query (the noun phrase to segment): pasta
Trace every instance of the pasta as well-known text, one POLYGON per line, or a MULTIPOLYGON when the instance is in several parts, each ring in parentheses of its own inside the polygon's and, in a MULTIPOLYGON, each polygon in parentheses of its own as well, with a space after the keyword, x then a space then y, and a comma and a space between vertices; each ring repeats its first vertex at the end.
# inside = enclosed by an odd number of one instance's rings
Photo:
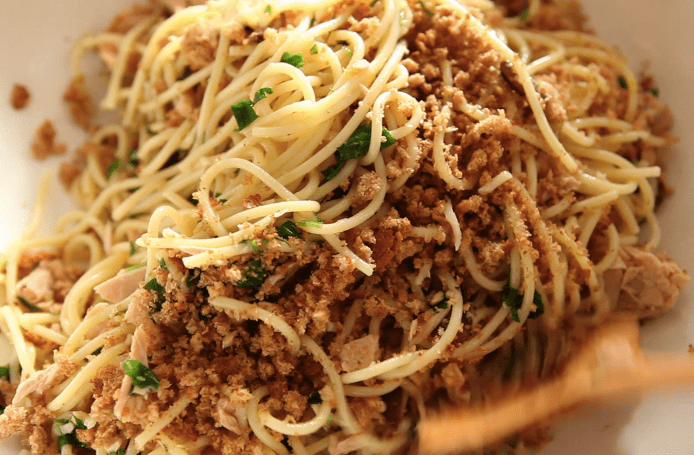
MULTIPOLYGON (((473 406, 556 375, 588 332, 612 317, 648 318, 668 311, 689 278, 673 261, 655 252, 661 236, 654 210, 666 187, 658 153, 669 144, 669 113, 646 78, 637 78, 617 51, 582 29, 581 14, 562 1, 532 1, 519 12, 511 2, 479 0, 271 1, 212 0, 206 3, 162 1, 128 8, 103 33, 81 39, 72 55, 73 94, 83 91, 82 57, 91 49, 108 67, 109 79, 100 108, 119 112, 120 122, 91 128, 90 139, 60 173, 80 209, 62 217, 50 238, 36 235, 50 182, 42 180, 33 222, 2 256, 0 328, 16 352, 0 379, 5 407, 0 422, 0 438, 19 432, 33 454, 95 450, 96 454, 405 453, 413 450, 417 419, 449 405, 473 406)), ((537 438, 521 436, 488 451, 519 452, 537 438)))

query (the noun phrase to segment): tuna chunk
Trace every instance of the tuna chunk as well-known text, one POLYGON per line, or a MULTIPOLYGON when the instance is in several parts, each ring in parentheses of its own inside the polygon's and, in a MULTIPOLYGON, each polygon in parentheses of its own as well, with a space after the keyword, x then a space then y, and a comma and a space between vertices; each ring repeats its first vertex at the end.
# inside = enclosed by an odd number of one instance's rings
POLYGON ((78 366, 71 361, 64 355, 56 353, 54 357, 55 362, 43 370, 37 371, 20 383, 13 398, 12 403, 17 404, 25 397, 34 392, 41 393, 53 387, 74 373, 78 370, 78 366))
POLYGON ((605 282, 605 290, 612 303, 621 311, 633 312, 640 318, 654 317, 663 314, 672 308, 681 290, 690 278, 675 262, 661 254, 657 255, 634 247, 624 247, 620 249, 618 260, 603 275, 605 282))
POLYGON ((144 266, 130 271, 122 272, 98 285, 93 289, 105 300, 112 303, 119 302, 131 295, 139 288, 139 284, 144 280, 145 270, 144 266))
POLYGON ((364 337, 357 339, 345 344, 340 354, 342 362, 342 369, 349 372, 361 369, 368 366, 377 359, 378 349, 378 336, 371 334, 364 337))

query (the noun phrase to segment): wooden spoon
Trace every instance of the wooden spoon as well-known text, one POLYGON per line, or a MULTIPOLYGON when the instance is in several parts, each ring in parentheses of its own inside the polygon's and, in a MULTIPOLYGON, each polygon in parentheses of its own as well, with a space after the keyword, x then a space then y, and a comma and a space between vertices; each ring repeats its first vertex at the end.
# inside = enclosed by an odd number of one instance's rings
POLYGON ((541 384, 526 392, 520 392, 481 408, 452 409, 439 414, 426 416, 418 425, 420 455, 457 453, 484 448, 498 443, 521 430, 573 409, 582 404, 642 393, 646 391, 677 386, 694 385, 694 358, 689 354, 682 355, 668 354, 646 354, 640 349, 638 322, 629 320, 609 323, 596 329, 588 341, 559 377, 541 384))

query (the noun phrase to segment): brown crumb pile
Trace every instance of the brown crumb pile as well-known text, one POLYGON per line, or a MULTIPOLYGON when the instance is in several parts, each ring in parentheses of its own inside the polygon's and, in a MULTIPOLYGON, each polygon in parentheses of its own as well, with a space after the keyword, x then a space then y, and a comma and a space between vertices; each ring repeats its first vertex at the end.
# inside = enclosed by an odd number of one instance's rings
POLYGON ((66 151, 66 145, 62 143, 57 143, 56 138, 57 134, 55 128, 50 120, 45 120, 36 130, 34 142, 32 144, 31 148, 32 156, 37 159, 43 160, 53 155, 63 155, 66 151))
POLYGON ((11 94, 11 104, 14 109, 19 110, 24 108, 30 103, 31 97, 30 93, 27 87, 21 84, 15 83, 11 94))
MULTIPOLYGON (((178 442, 209 440, 209 453, 257 455, 264 447, 241 413, 261 386, 268 389, 258 408, 288 422, 303 422, 316 416, 308 398, 319 391, 321 399, 337 403, 323 366, 305 349, 299 349, 262 319, 259 308, 283 319, 299 337, 307 335, 323 349, 338 374, 351 372, 410 350, 434 346, 447 324, 450 298, 445 278, 450 276, 464 298, 462 326, 441 358, 411 375, 394 391, 379 397, 349 396, 345 400, 362 430, 386 439, 396 434, 401 421, 415 425, 422 406, 436 410, 448 404, 468 405, 487 401, 522 380, 537 381, 556 373, 563 365, 575 334, 573 323, 561 314, 543 326, 545 319, 526 323, 513 340, 487 357, 490 348, 480 348, 472 358, 454 360, 455 347, 474 339, 506 304, 509 290, 491 291, 480 284, 465 255, 470 254, 479 273, 498 281, 510 279, 509 257, 516 248, 529 256, 547 307, 556 296, 553 281, 559 272, 568 298, 577 298, 576 312, 588 320, 601 311, 589 297, 593 277, 587 266, 567 253, 558 272, 548 258, 573 246, 597 263, 605 254, 608 226, 625 224, 612 205, 598 214, 593 240, 581 246, 580 233, 565 211, 548 219, 542 213, 563 201, 578 202, 592 196, 578 191, 582 182, 553 155, 518 137, 517 127, 527 127, 528 134, 539 140, 535 117, 520 80, 475 21, 482 19, 499 26, 506 16, 522 15, 526 1, 508 0, 483 13, 475 9, 461 18, 448 4, 428 10, 425 2, 410 1, 414 24, 405 37, 409 50, 402 64, 409 73, 406 92, 417 100, 424 114, 414 140, 417 151, 412 163, 406 139, 382 150, 389 185, 407 176, 407 183, 387 193, 380 211, 367 222, 341 233, 338 240, 375 269, 369 277, 358 270, 353 259, 341 255, 319 235, 288 235, 272 225, 245 241, 251 252, 192 269, 183 266, 187 251, 160 249, 163 258, 151 279, 133 294, 127 311, 97 329, 121 326, 133 333, 129 357, 145 362, 159 380, 159 388, 140 394, 121 388, 126 376, 118 365, 99 368, 85 409, 96 421, 95 427, 78 432, 80 440, 94 447, 119 447, 156 420, 185 395, 193 402, 166 427, 165 433, 178 442), (441 178, 434 150, 442 133, 444 165, 468 187, 457 189, 441 178), (216 297, 250 303, 252 310, 235 311, 211 304, 216 297), (515 177, 490 193, 477 191, 505 170, 515 177), (463 110, 468 103, 479 106, 486 118, 477 120, 463 110), (535 163, 538 180, 532 197, 527 190, 533 180, 527 162, 535 163), (542 356, 545 366, 526 361, 531 354, 542 356), (449 220, 451 211, 459 223, 459 232, 449 220), (417 347, 404 343, 418 338, 417 347)), ((599 277, 609 299, 608 310, 646 318, 667 312, 688 277, 673 261, 639 247, 620 246, 614 264, 599 277), (647 303, 637 293, 644 283, 651 291, 647 303)), ((61 180, 70 188, 93 157, 106 178, 123 181, 142 172, 137 156, 117 157, 118 139, 111 135, 98 144, 87 142, 61 170, 61 180)), ((558 132, 579 107, 572 103, 573 74, 553 65, 532 79, 543 111, 553 130, 558 132)), ((180 41, 185 63, 181 79, 213 62, 220 34, 195 23, 185 27, 180 41)), ((30 410, 8 406, 0 428, 29 437, 33 453, 52 453, 46 442, 47 411, 40 406, 30 410)), ((327 203, 353 195, 341 218, 355 215, 383 192, 382 181, 377 172, 363 169, 325 197, 327 203)), ((586 115, 623 118, 628 107, 628 92, 619 88, 619 68, 586 63, 577 57, 574 62, 600 73, 609 86, 609 93, 596 93, 586 115)), ((585 19, 575 2, 543 1, 538 12, 523 27, 529 30, 584 30, 585 19)), ((82 272, 40 252, 23 257, 20 279, 50 276, 62 303, 66 289, 82 272)), ((667 140, 671 120, 667 107, 647 91, 648 82, 639 87, 635 125, 667 140)), ((186 90, 159 113, 162 126, 175 127, 198 116, 207 81, 186 90)), ((150 5, 131 7, 113 21, 110 32, 124 35, 144 17, 160 14, 157 20, 194 1, 161 0, 150 5)), ((287 11, 262 31, 231 27, 227 37, 233 46, 277 39, 277 28, 293 24, 294 16, 287 11)), ((93 126, 84 80, 74 80, 65 95, 76 122, 88 129, 93 126)), ((379 27, 369 2, 360 2, 343 28, 368 35, 379 27)), ((616 153, 634 162, 659 163, 658 149, 645 141, 614 146, 616 153)), ((551 438, 542 428, 529 430, 503 443, 511 454, 542 446, 551 438)), ((33 152, 37 159, 64 152, 49 121, 38 130, 33 152)), ((338 422, 316 431, 317 438, 330 437, 330 455, 345 455, 355 449, 338 422)), ((141 54, 133 47, 123 80, 131 81, 141 54)), ((262 194, 247 194, 241 205, 250 210, 263 204, 262 194)), ((113 46, 103 45, 98 49, 107 67, 116 61, 113 46)), ((127 149, 137 151, 144 126, 129 137, 127 149)), ((176 165, 189 151, 173 152, 161 169, 176 165)), ((221 192, 211 197, 214 210, 225 210, 221 192)), ((127 237, 134 239, 144 232, 134 220, 127 237)), ((126 340, 122 334, 107 339, 104 350, 126 340)), ((162 94, 168 87, 162 79, 148 88, 162 94)), ((414 107, 402 104, 398 113, 408 119, 414 107)), ((270 436, 286 446, 289 439, 269 429, 270 436)), ((233 80, 226 73, 220 77, 220 91, 233 80)), ((383 380, 370 379, 359 385, 383 386, 383 380)), ((496 336, 511 323, 504 321, 491 335, 496 336)), ((534 297, 532 311, 540 315, 540 305, 534 297)), ((189 194, 191 207, 197 205, 197 193, 189 194)), ((323 12, 329 18, 342 10, 323 12)))

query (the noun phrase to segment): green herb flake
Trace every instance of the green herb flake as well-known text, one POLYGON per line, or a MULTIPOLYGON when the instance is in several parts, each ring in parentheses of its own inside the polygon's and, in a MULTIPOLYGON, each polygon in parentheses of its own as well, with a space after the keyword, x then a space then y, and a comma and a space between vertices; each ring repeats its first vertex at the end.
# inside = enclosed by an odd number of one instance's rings
POLYGON ((146 215, 147 212, 139 212, 134 214, 133 214, 129 216, 129 219, 135 219, 140 217, 141 216, 146 215))
POLYGON ((353 53, 349 47, 345 47, 344 49, 346 54, 347 52, 348 56, 352 57, 353 55, 353 53))
POLYGON ((5 410, 6 406, 0 406, 0 415, 3 415, 5 410))
POLYGON ((144 289, 155 292, 158 294, 159 298, 163 298, 165 290, 164 286, 158 283, 157 279, 156 278, 152 278, 151 280, 144 285, 144 289))
POLYGON ((658 97, 659 95, 659 90, 656 88, 652 88, 648 90, 653 96, 658 97))
POLYGON ((129 243, 130 247, 130 256, 133 256, 138 250, 139 249, 137 245, 136 245, 134 241, 130 241, 129 243))
POLYGON ((189 274, 186 279, 186 284, 189 288, 190 287, 196 286, 200 278, 200 276, 193 273, 193 271, 190 271, 189 274))
POLYGON ((280 62, 287 63, 298 68, 304 67, 304 61, 302 53, 294 53, 284 52, 282 56, 280 62))
POLYGON ((370 7, 374 7, 378 2, 380 0, 372 0, 371 4, 370 2, 370 7))
POLYGON ((301 220, 296 224, 299 226, 305 227, 309 227, 319 229, 323 227, 323 222, 319 217, 318 219, 317 215, 315 220, 301 220))
POLYGON ((198 312, 198 316, 199 320, 204 321, 212 319, 216 315, 212 314, 203 314, 202 312, 198 312))
POLYGON ((182 75, 176 80, 180 81, 185 79, 192 74, 192 71, 189 65, 186 65, 184 68, 182 75))
POLYGON ((162 269, 167 270, 168 270, 168 267, 165 259, 163 258, 161 258, 159 262, 159 265, 162 269))
POLYGON ((442 300, 436 304, 432 305, 432 309, 435 311, 448 309, 449 305, 448 304, 449 300, 445 295, 442 300))
POLYGON ((253 103, 250 99, 246 99, 239 102, 235 104, 231 105, 232 112, 237 122, 238 127, 237 127, 236 131, 241 131, 249 125, 259 117, 255 112, 252 107, 253 103))
POLYGON ((106 171, 106 178, 109 179, 120 169, 121 165, 121 161, 119 157, 116 157, 108 167, 106 171))
POLYGON ((316 404, 321 404, 323 401, 322 397, 319 391, 314 391, 309 395, 308 400, 308 404, 313 404, 318 405, 316 404))
POLYGON ((626 80, 623 76, 619 76, 618 78, 618 82, 621 88, 624 89, 628 89, 628 85, 626 80))
POLYGON ((264 13, 269 14, 271 13, 271 6, 272 5, 268 4, 265 6, 264 13))
POLYGON ((20 296, 16 296, 17 300, 28 309, 33 312, 45 312, 42 309, 34 305, 29 302, 24 298, 20 296))
POLYGON ((137 158, 137 149, 131 149, 128 153, 128 162, 133 168, 137 168, 139 166, 140 162, 139 158, 137 158))
POLYGON ((113 452, 109 452, 108 455, 125 455, 126 453, 126 449, 124 448, 119 448, 117 451, 113 452))
POLYGON ((288 220, 281 224, 277 229, 278 236, 286 240, 290 238, 290 237, 294 237, 301 238, 301 233, 296 224, 292 220, 288 220))
MULTIPOLYGON (((519 293, 518 289, 513 288, 508 282, 502 287, 502 302, 509 306, 511 309, 511 319, 516 322, 520 322, 520 318, 518 312, 522 305, 524 297, 524 295, 519 293)), ((533 296, 533 302, 536 306, 536 310, 528 314, 528 319, 536 319, 544 313, 544 307, 541 295, 536 290, 533 296)))
MULTIPOLYGON (((330 166, 322 171, 326 181, 331 180, 336 177, 343 168, 345 162, 349 159, 357 159, 365 156, 368 152, 371 139, 371 125, 362 124, 357 127, 344 144, 338 147, 335 153, 336 163, 330 166)), ((380 149, 388 147, 394 144, 396 140, 384 126, 382 129, 382 135, 386 139, 380 144, 380 149)))
POLYGON ((330 428, 332 425, 334 418, 334 414, 332 413, 330 413, 326 424, 327 428, 330 428))
POLYGON ((522 22, 526 22, 529 18, 529 8, 525 8, 521 13, 519 17, 520 21, 522 22))
POLYGON ((427 8, 423 1, 424 0, 419 0, 419 2, 421 6, 423 11, 427 16, 432 17, 434 16, 434 12, 433 12, 427 8))
POLYGON ((311 47, 310 52, 312 54, 318 54, 319 51, 318 48, 317 44, 315 44, 311 47))
POLYGON ((265 278, 269 275, 269 271, 264 268, 260 259, 256 259, 251 261, 248 268, 244 272, 244 279, 238 281, 237 286, 245 288, 250 288, 258 291, 262 285, 265 278))
POLYGON ((291 454, 293 452, 293 448, 290 444, 287 437, 285 437, 281 442, 285 447, 291 454))
POLYGON ((531 319, 536 319, 544 313, 544 306, 542 297, 539 292, 535 291, 533 298, 533 302, 536 306, 536 311, 530 312, 528 318, 531 319))
POLYGON ((257 104, 260 100, 265 99, 268 94, 272 94, 273 92, 272 88, 266 87, 262 87, 256 92, 254 96, 254 100, 253 104, 257 104))
POLYGON ((0 378, 5 377, 9 380, 10 376, 10 371, 9 366, 0 366, 0 378))
POLYGON ((76 447, 91 449, 87 444, 79 440, 77 434, 77 430, 86 430, 87 428, 83 421, 75 416, 74 418, 74 422, 68 419, 56 419, 55 424, 57 429, 60 434, 58 440, 58 451, 61 451, 62 447, 66 445, 70 445, 76 447), (67 424, 72 423, 74 427, 70 433, 63 433, 62 426, 67 424))
POLYGON ((97 356, 102 352, 103 348, 103 346, 100 347, 93 351, 91 355, 96 356, 97 356))
POLYGON ((126 271, 130 271, 136 269, 146 266, 146 261, 143 261, 143 262, 136 264, 130 266, 126 268, 126 271))
POLYGON ((255 239, 246 239, 241 241, 241 243, 246 244, 248 244, 251 248, 252 252, 255 254, 260 254, 262 251, 260 247, 255 239))
POLYGON ((150 388, 157 389, 159 386, 159 380, 154 372, 139 361, 134 359, 125 360, 122 365, 125 374, 131 377, 133 387, 143 388, 141 389, 150 388))

